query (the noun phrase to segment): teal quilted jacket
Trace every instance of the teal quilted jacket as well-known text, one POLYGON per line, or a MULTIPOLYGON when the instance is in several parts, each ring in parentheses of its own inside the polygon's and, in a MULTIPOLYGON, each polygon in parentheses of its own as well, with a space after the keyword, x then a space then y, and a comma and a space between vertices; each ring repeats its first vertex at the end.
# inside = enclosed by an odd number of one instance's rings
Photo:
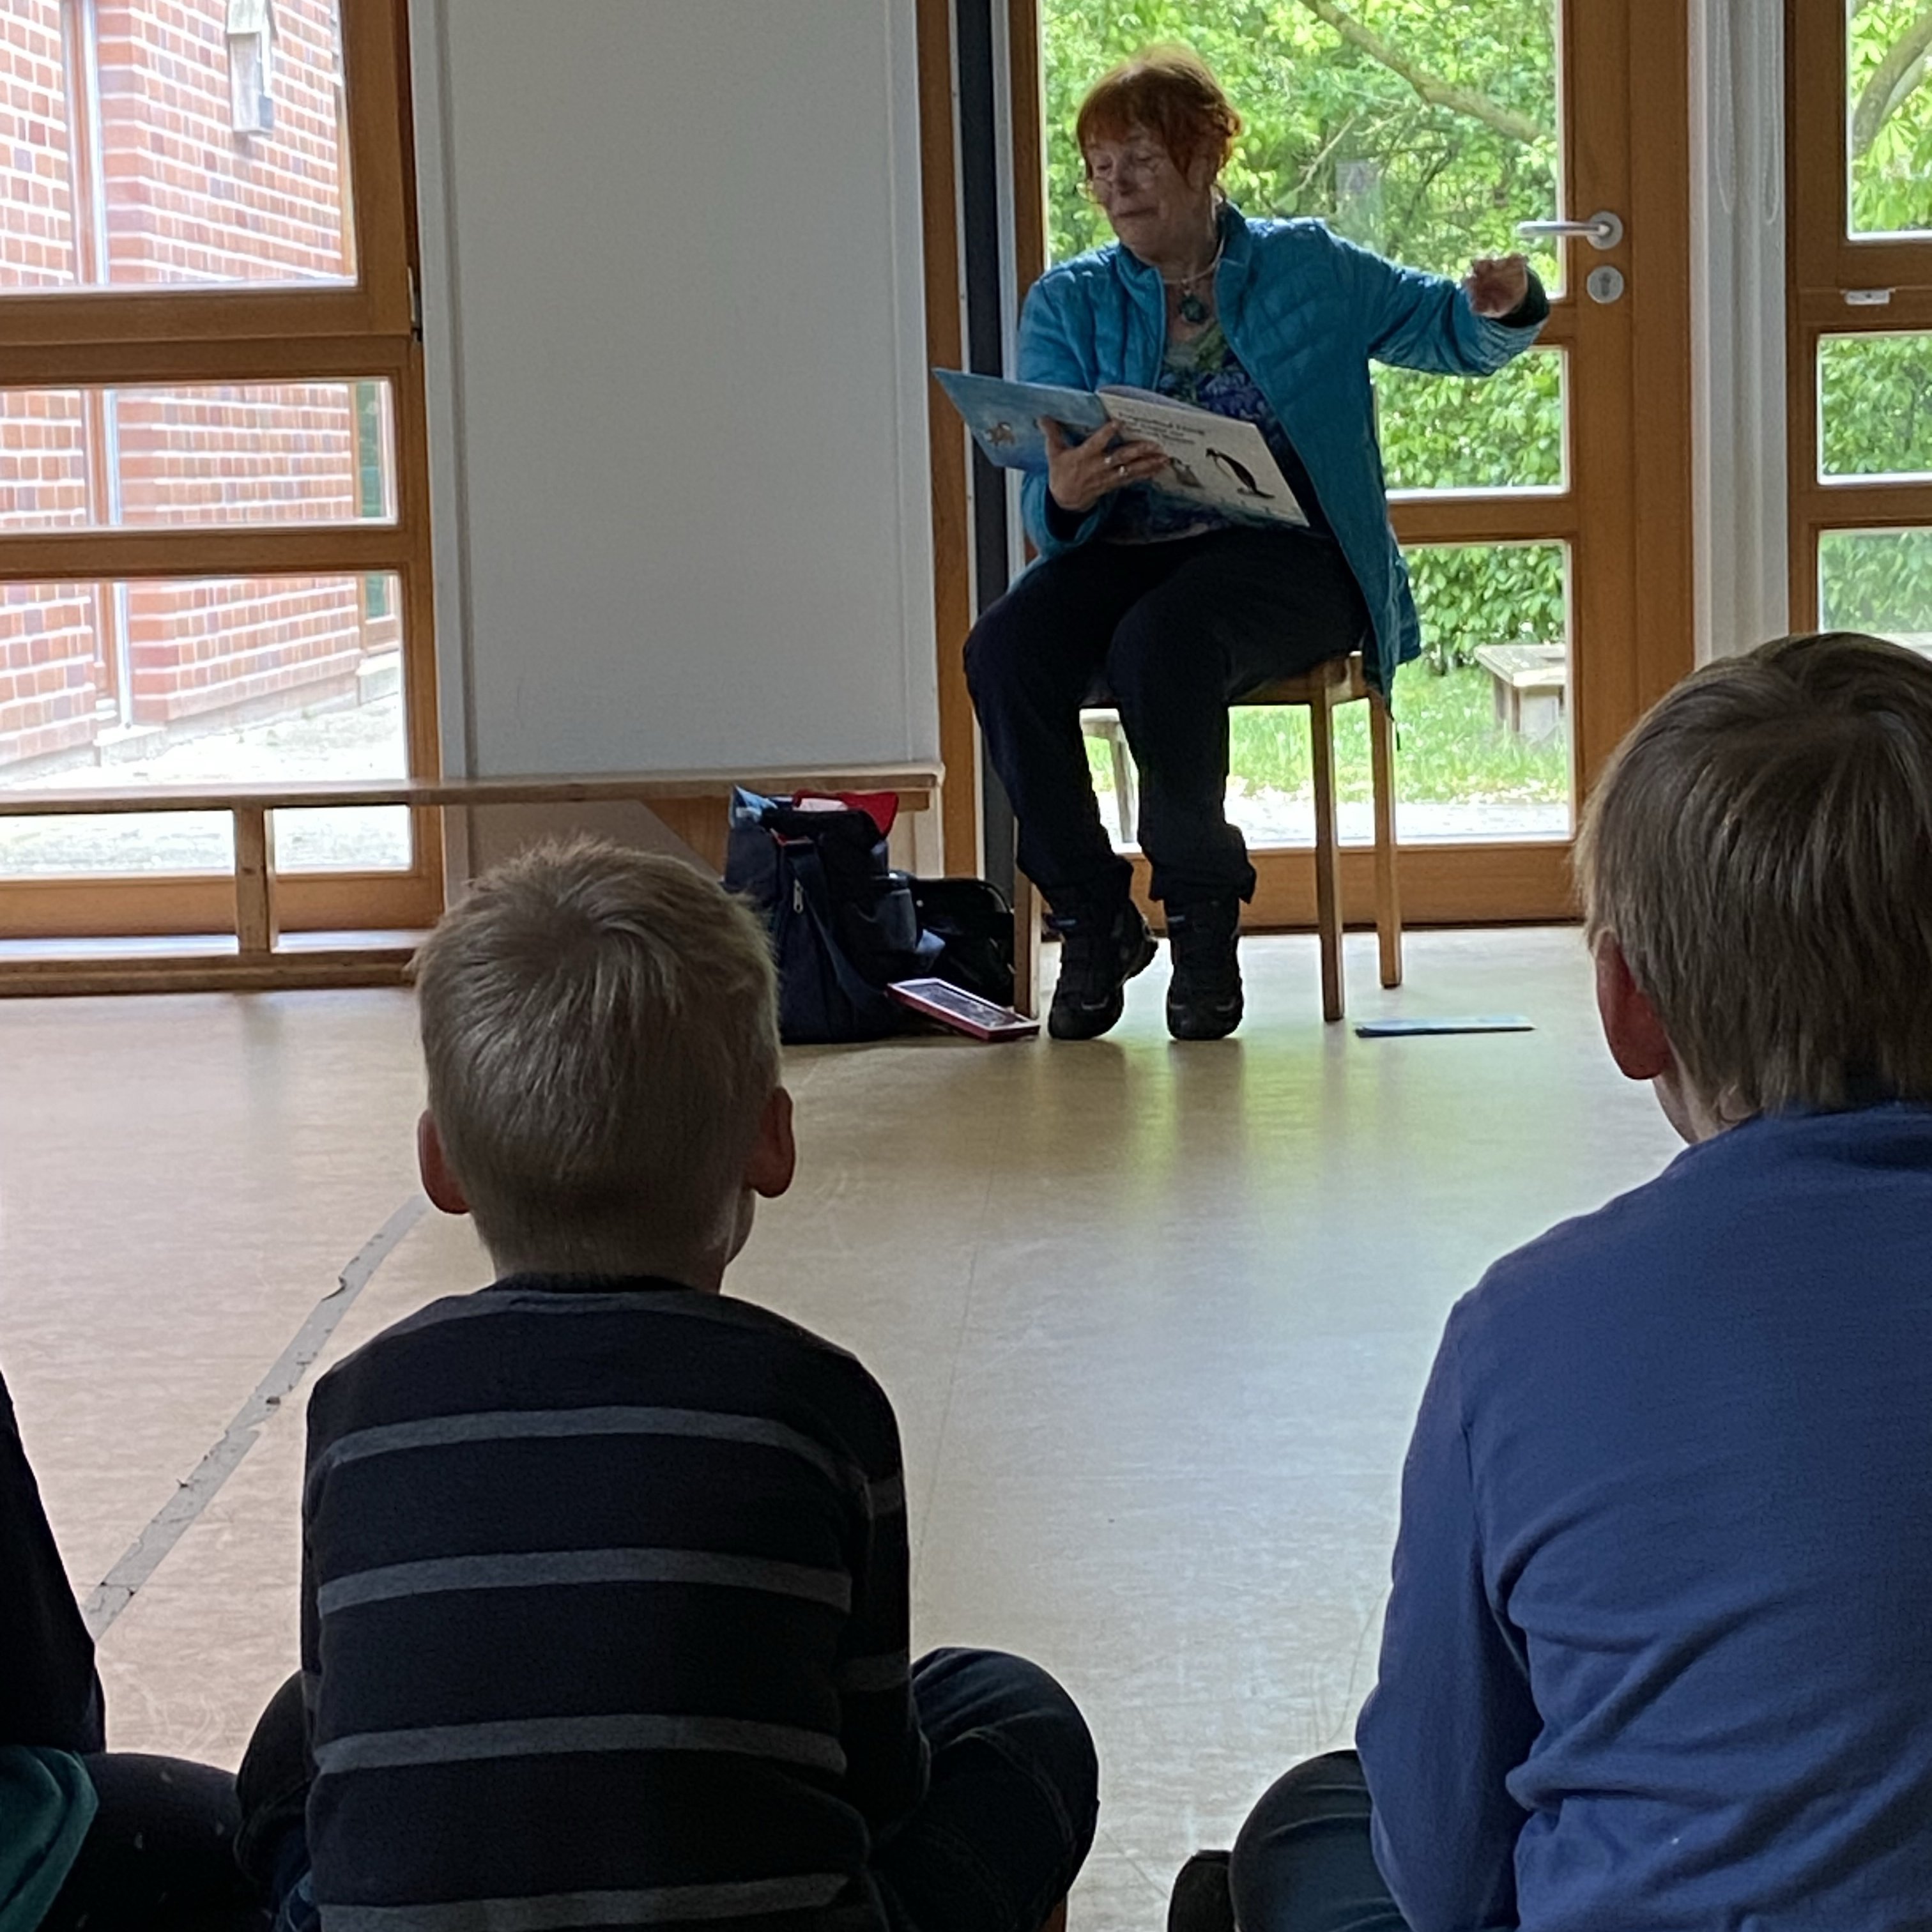
MULTIPOLYGON (((1229 204, 1222 215, 1225 250, 1214 283, 1218 310, 1228 341, 1264 393, 1306 464, 1324 512, 1364 595, 1376 634, 1366 669, 1372 680, 1387 691, 1398 665, 1420 654, 1420 632, 1406 567, 1389 522, 1369 364, 1372 360, 1433 373, 1474 376, 1492 374, 1532 344, 1549 310, 1534 282, 1521 326, 1478 317, 1456 282, 1396 266, 1337 236, 1316 220, 1249 220, 1229 204)), ((1024 380, 1089 389, 1110 383, 1154 387, 1164 352, 1166 310, 1159 274, 1116 242, 1050 268, 1028 292, 1020 322, 1017 375, 1024 380)), ((1058 554, 1101 534, 1118 498, 1106 498, 1071 536, 1048 528, 1046 477, 1032 474, 1024 480, 1022 501, 1028 533, 1042 556, 1058 554)))

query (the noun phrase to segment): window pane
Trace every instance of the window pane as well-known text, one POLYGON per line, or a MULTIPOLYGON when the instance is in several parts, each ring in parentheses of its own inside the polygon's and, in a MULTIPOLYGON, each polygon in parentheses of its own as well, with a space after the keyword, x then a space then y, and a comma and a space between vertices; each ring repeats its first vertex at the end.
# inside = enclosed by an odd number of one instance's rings
MULTIPOLYGON (((1397 832, 1404 842, 1568 837, 1572 827, 1568 690, 1570 662, 1568 546, 1554 543, 1416 546, 1408 552, 1426 644, 1425 657, 1404 668, 1396 684, 1397 832)), ((1314 820, 1307 710, 1299 707, 1238 707, 1232 714, 1228 814, 1253 846, 1312 844, 1314 820)), ((1372 840, 1372 788, 1366 706, 1342 706, 1335 719, 1341 836, 1349 843, 1372 840)), ((1124 844, 1120 781, 1132 775, 1105 714, 1088 713, 1088 755, 1105 818, 1124 844)))
POLYGON ((1480 382, 1378 367, 1374 373, 1385 474, 1391 491, 1561 489, 1566 482, 1565 354, 1552 350, 1532 352, 1480 382))
POLYGON ((377 806, 316 808, 282 812, 274 814, 275 865, 278 872, 287 874, 343 871, 398 870, 408 866, 412 845, 408 808, 377 806))
MULTIPOLYGON (((1397 834, 1404 842, 1566 837, 1570 831, 1568 546, 1550 543, 1412 546, 1407 551, 1425 642, 1424 657, 1403 668, 1396 682, 1397 834)), ((1229 815, 1253 844, 1312 844, 1313 820, 1305 710, 1238 710, 1232 716, 1229 815)), ((1350 842, 1372 840, 1372 792, 1366 706, 1344 706, 1336 716, 1336 742, 1342 837, 1350 842)))
MULTIPOLYGON (((1380 51, 1346 40, 1305 4, 1258 6, 1234 0, 1042 0, 1051 256, 1058 260, 1112 238, 1102 212, 1087 196, 1072 128, 1082 95, 1109 66, 1150 41, 1179 40, 1194 47, 1214 68, 1247 125, 1223 179, 1230 194, 1249 215, 1318 215, 1378 252, 1415 266, 1460 275, 1469 259, 1516 248, 1515 223, 1558 212, 1559 114, 1557 0, 1486 0, 1481 7, 1415 6, 1412 0, 1352 0, 1346 11, 1380 51), (1422 73, 1441 82, 1434 104, 1423 100, 1411 77, 1422 73)), ((1553 287, 1558 258, 1546 250, 1532 258, 1553 287)))
POLYGON ((0 531, 168 526, 199 526, 394 520, 388 384, 371 381, 120 390, 0 391, 0 531))
POLYGON ((71 286, 77 274, 72 146, 62 37, 61 0, 9 0, 4 29, 0 34, 0 291, 71 286))
POLYGON ((1824 338, 1819 346, 1820 447, 1821 478, 1932 476, 1932 334, 1887 333, 1824 338))
POLYGON ((1848 628, 1888 636, 1932 654, 1932 528, 1833 532, 1822 534, 1818 547, 1820 622, 1826 628, 1848 628))
MULTIPOLYGON (((226 869, 232 863, 227 818, 167 814, 52 820, 4 818, 8 788, 211 788, 238 782, 400 778, 407 770, 398 597, 394 578, 356 577, 138 580, 99 584, 5 585, 0 606, 0 878, 22 872, 136 874, 226 869), (382 608, 371 609, 370 583, 382 586, 382 608)), ((291 813, 283 870, 406 868, 412 859, 406 812, 291 813)))
POLYGON ((1847 7, 1849 232, 1853 236, 1932 232, 1932 89, 1924 85, 1927 52, 1924 0, 1862 0, 1847 7))
POLYGON ((6 31, 0 38, 0 289, 248 285, 343 280, 355 274, 338 0, 126 0, 63 8, 61 0, 8 0, 6 31))
POLYGON ((1569 691, 1571 664, 1568 546, 1554 542, 1418 546, 1407 552, 1425 642, 1424 657, 1404 670, 1396 683, 1395 711, 1402 735, 1397 759, 1398 833, 1405 840, 1568 837, 1572 829, 1569 691))
MULTIPOLYGON (((232 872, 233 860, 231 816, 226 813, 163 813, 0 819, 0 880, 101 874, 122 877, 232 872)), ((0 790, 0 809, 4 809, 4 794, 0 790)))

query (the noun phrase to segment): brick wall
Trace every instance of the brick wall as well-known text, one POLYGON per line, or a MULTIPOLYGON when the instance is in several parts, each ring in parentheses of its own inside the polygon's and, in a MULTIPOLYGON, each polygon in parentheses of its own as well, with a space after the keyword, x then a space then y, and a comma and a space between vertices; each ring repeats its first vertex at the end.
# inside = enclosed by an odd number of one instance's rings
POLYGON ((89 586, 28 585, 0 584, 0 756, 24 760, 52 756, 88 744, 94 736, 96 692, 94 671, 98 598, 89 586))
POLYGON ((82 396, 77 391, 0 391, 0 528, 25 530, 83 527, 89 520, 82 396))
POLYGON ((345 274, 334 39, 334 0, 274 0, 273 131, 238 135, 231 128, 226 0, 97 0, 102 140, 108 195, 110 280, 118 283, 287 280, 345 274))
POLYGON ((126 392, 116 410, 123 520, 128 524, 254 524, 319 520, 353 520, 357 512, 355 422, 350 386, 339 384, 126 392))
POLYGON ((11 289, 55 286, 71 280, 74 271, 74 239, 59 0, 9 0, 0 14, 0 286, 11 289))
MULTIPOLYGON (((98 163, 106 215, 94 250, 112 286, 302 280, 349 274, 333 0, 274 0, 273 129, 242 134, 232 128, 226 0, 84 0, 93 8, 98 79, 98 163)), ((393 618, 366 623, 352 580, 134 583, 125 598, 127 691, 117 690, 112 592, 105 586, 10 586, 0 612, 0 766, 82 749, 126 712, 135 724, 180 724, 345 694, 364 654, 397 643, 393 618)), ((359 513, 356 415, 346 384, 123 392, 112 411, 76 392, 0 392, 0 530, 104 526, 110 521, 107 470, 112 464, 124 524, 256 524, 352 518, 359 513)), ((0 292, 76 284, 88 251, 74 205, 75 165, 58 0, 7 0, 0 18, 0 292)))
POLYGON ((296 708, 316 684, 352 678, 362 652, 358 593, 355 580, 285 579, 268 583, 242 579, 132 585, 128 596, 128 641, 136 718, 166 724, 212 710, 254 709, 279 694, 290 694, 296 708))
MULTIPOLYGON (((94 594, 86 586, 6 584, 0 607, 0 762, 70 753, 92 742, 95 734, 97 625, 94 594)), ((0 392, 0 526, 52 528, 85 524, 87 496, 81 397, 75 392, 0 392)))

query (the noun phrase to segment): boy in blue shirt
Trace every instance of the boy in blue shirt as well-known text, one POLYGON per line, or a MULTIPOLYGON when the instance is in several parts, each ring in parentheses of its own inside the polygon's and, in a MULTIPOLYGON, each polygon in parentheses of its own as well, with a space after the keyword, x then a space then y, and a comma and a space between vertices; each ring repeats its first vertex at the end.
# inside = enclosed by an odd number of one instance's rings
POLYGON ((429 1100, 418 1136, 424 1185, 439 1208, 474 1215, 498 1278, 399 1322, 322 1378, 310 1402, 303 1511, 302 1668, 263 1718, 242 1772, 245 1860, 278 1896, 284 1925, 337 1932, 562 1932, 625 1926, 771 1932, 1036 1932, 1070 1888, 1094 1832, 1097 1770, 1086 1725, 1054 1680, 1020 1658, 960 1650, 911 1658, 905 1484, 891 1403, 856 1358, 770 1310, 722 1292, 760 1198, 783 1193, 794 1168, 790 1099, 780 1082, 773 968, 762 928, 712 880, 671 860, 588 844, 534 852, 480 880, 424 944, 416 974, 429 1100))
POLYGON ((1242 1932, 1922 1932, 1932 1924, 1932 663, 1874 638, 1838 634, 1788 639, 1700 671, 1660 702, 1622 745, 1590 802, 1577 856, 1604 1031, 1620 1070, 1649 1082, 1690 1148, 1656 1180, 1504 1258, 1451 1313, 1410 1448, 1378 1685, 1360 1718, 1358 1749, 1297 1766, 1264 1796, 1223 1867, 1192 1861, 1177 1889, 1176 1917, 1199 1924, 1231 1906, 1242 1932))

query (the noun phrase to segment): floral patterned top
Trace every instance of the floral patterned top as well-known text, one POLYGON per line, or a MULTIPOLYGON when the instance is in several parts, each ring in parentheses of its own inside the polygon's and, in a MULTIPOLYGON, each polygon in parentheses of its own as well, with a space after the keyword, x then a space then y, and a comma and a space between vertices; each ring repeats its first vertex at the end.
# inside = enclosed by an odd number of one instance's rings
MULTIPOLYGON (((1260 388, 1233 351, 1216 317, 1198 336, 1184 342, 1169 338, 1155 388, 1174 401, 1256 424, 1306 517, 1310 530, 1326 537, 1331 535, 1306 466, 1260 388)), ((1235 520, 1218 512, 1208 512, 1142 484, 1122 491, 1120 506, 1104 532, 1107 541, 1132 543, 1169 541, 1228 526, 1235 520)))

